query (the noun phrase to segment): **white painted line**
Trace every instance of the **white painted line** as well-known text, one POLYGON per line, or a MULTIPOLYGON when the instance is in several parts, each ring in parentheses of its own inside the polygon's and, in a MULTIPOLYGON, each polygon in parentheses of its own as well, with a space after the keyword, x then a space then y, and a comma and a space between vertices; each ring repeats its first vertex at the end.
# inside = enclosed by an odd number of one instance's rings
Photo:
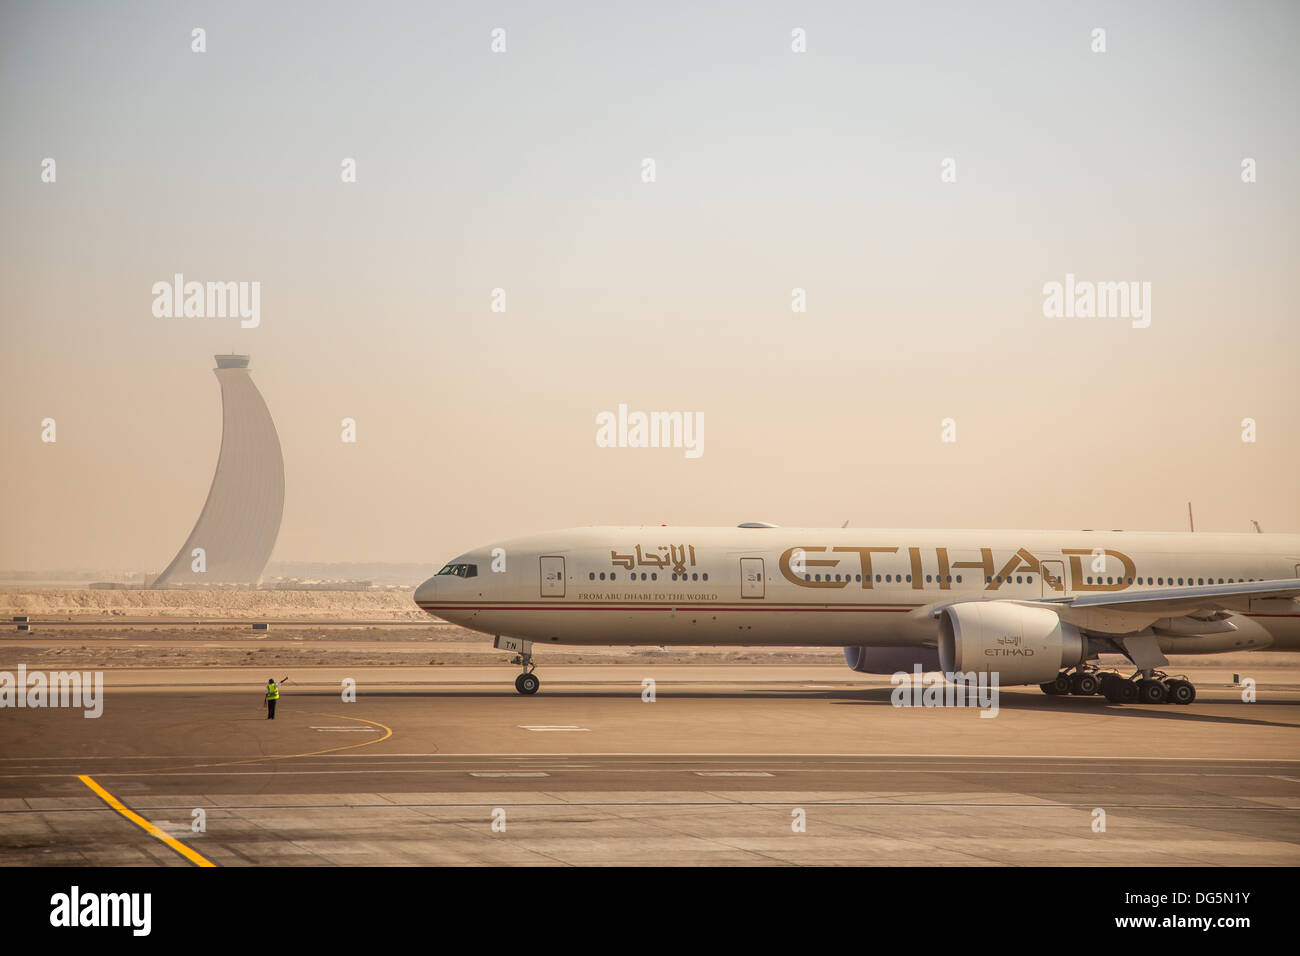
POLYGON ((195 839, 207 836, 205 832, 194 831, 191 824, 174 822, 165 820, 154 822, 156 826, 167 835, 173 838, 195 839))
MULTIPOLYGON (((767 758, 957 758, 968 762, 990 758, 1025 760, 1123 762, 1121 761, 1216 763, 1257 763, 1273 765, 1299 765, 1300 758, 1211 756, 1205 757, 1074 755, 1064 754, 902 753, 813 753, 791 751, 782 753, 758 752, 622 752, 584 752, 577 754, 570 752, 428 752, 372 754, 371 757, 454 757, 525 758, 548 757, 667 757, 688 759, 722 757, 734 759, 767 758)), ((174 761, 179 759, 226 760, 269 759, 265 758, 250 758, 247 754, 219 756, 207 754, 172 755, 142 755, 138 754, 98 755, 35 756, 0 756, 0 763, 19 761, 77 761, 97 759, 112 760, 157 760, 174 761)), ((309 754, 301 756, 323 759, 355 759, 354 755, 326 754, 309 754)))
POLYGON ((695 775, 707 777, 773 777, 772 773, 761 771, 693 771, 695 775))
POLYGON ((372 727, 338 726, 313 726, 309 729, 320 731, 337 732, 375 732, 380 728, 372 727))
MULTIPOLYGON (((399 774, 448 775, 464 772, 458 769, 404 768, 369 767, 365 769, 345 770, 293 770, 239 771, 213 770, 101 771, 100 776, 118 778, 145 777, 307 776, 399 774)), ((1062 771, 937 771, 931 768, 912 770, 849 771, 853 773, 928 774, 943 773, 957 775, 1016 775, 1059 775, 1062 771)), ((1268 774, 1174 773, 1157 773, 1125 770, 1126 775, 1145 777, 1184 776, 1212 779, 1229 778, 1267 778, 1268 774)), ((54 773, 0 774, 0 779, 67 778, 68 772, 54 773)), ((612 774, 676 773, 680 771, 651 768, 627 768, 600 772, 612 774)), ((826 768, 814 768, 806 770, 791 768, 780 773, 824 774, 831 771, 826 768)), ((1068 771, 1075 775, 1100 776, 1116 776, 1115 771, 1068 771)), ((256 758, 250 762, 282 758, 256 758)), ((773 776, 762 772, 756 775, 773 776)))
POLYGON ((498 771, 484 771, 480 772, 470 772, 469 775, 475 777, 488 777, 492 778, 503 777, 546 777, 550 775, 544 772, 520 772, 498 771))
POLYGON ((517 725, 519 728, 535 732, 591 732, 588 728, 582 727, 575 725, 517 725))
MULTIPOLYGON (((953 758, 972 761, 990 758, 1028 760, 1071 761, 1095 761, 1192 762, 1199 763, 1240 762, 1274 764, 1300 764, 1300 758, 1250 757, 1226 757, 1118 756, 1050 754, 916 753, 811 753, 791 751, 782 753, 758 752, 647 752, 624 751, 620 752, 584 752, 579 755, 573 753, 463 752, 412 753, 373 755, 389 757, 575 757, 672 757, 690 759, 709 757, 723 757, 737 759, 765 757, 806 759, 832 757, 855 758, 953 758)), ((0 758, 5 759, 92 759, 79 757, 52 757, 48 758, 0 758)), ((132 754, 107 759, 136 759, 132 754)), ((178 759, 173 757, 156 757, 148 759, 178 759)))

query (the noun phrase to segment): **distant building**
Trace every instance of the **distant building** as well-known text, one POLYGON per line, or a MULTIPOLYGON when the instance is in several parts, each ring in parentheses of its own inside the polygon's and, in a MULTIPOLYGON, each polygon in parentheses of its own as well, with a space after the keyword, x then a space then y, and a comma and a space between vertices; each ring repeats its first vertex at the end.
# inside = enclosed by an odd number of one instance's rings
POLYGON ((222 390, 223 426, 220 453, 207 499, 191 534, 167 568, 154 580, 154 587, 179 584, 258 584, 273 549, 282 517, 285 485, 282 454, 274 423, 262 397, 250 378, 248 355, 217 355, 215 373, 222 390), (194 549, 202 549, 202 571, 194 570, 199 561, 194 549))

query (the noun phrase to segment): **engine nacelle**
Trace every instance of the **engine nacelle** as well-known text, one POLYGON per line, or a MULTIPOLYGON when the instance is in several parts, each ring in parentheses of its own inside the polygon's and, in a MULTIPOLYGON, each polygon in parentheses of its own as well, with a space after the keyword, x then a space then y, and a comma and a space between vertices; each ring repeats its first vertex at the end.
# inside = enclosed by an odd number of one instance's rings
POLYGON ((1000 685, 1033 684, 1053 680, 1063 667, 1073 667, 1083 661, 1087 643, 1077 628, 1063 621, 1051 609, 1028 607, 1004 601, 958 603, 943 609, 940 615, 939 658, 943 672, 997 673, 1000 685))
POLYGON ((893 674, 901 671, 912 673, 915 665, 919 664, 923 672, 933 672, 941 669, 937 649, 921 647, 875 647, 847 646, 843 649, 849 667, 858 672, 878 674, 893 674))

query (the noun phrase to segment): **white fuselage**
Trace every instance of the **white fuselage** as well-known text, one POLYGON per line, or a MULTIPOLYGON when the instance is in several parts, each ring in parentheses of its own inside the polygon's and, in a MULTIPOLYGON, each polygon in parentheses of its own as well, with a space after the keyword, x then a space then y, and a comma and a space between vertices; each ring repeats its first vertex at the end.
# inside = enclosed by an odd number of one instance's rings
MULTIPOLYGON (((435 575, 417 589, 416 602, 430 614, 477 631, 545 643, 597 644, 933 647, 937 633, 935 610, 957 602, 1002 600, 1031 602, 1085 595, 1128 594, 1247 581, 1270 581, 1300 578, 1300 535, 1253 534, 694 527, 583 527, 513 539, 467 552, 446 566, 462 570, 435 575)), ((1249 649, 1300 650, 1300 605, 1294 600, 1240 598, 1229 604, 1234 630, 1200 635, 1180 621, 1179 637, 1164 633, 1159 642, 1168 652, 1191 653, 1249 649)), ((1064 609, 1060 614, 1093 634, 1130 634, 1167 619, 1163 613, 1064 609)))

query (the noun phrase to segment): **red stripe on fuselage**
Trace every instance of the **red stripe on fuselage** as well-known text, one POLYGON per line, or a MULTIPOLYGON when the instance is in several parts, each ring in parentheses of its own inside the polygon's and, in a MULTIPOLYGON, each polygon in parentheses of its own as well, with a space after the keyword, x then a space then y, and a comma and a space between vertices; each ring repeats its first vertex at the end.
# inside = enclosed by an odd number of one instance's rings
POLYGON ((875 613, 905 613, 921 605, 901 607, 866 607, 798 606, 776 607, 757 605, 727 606, 707 604, 644 605, 603 604, 578 605, 557 603, 544 605, 474 604, 430 605, 418 605, 425 612, 467 610, 534 611, 539 610, 588 611, 699 611, 703 610, 749 612, 757 611, 774 612, 842 612, 875 613))

